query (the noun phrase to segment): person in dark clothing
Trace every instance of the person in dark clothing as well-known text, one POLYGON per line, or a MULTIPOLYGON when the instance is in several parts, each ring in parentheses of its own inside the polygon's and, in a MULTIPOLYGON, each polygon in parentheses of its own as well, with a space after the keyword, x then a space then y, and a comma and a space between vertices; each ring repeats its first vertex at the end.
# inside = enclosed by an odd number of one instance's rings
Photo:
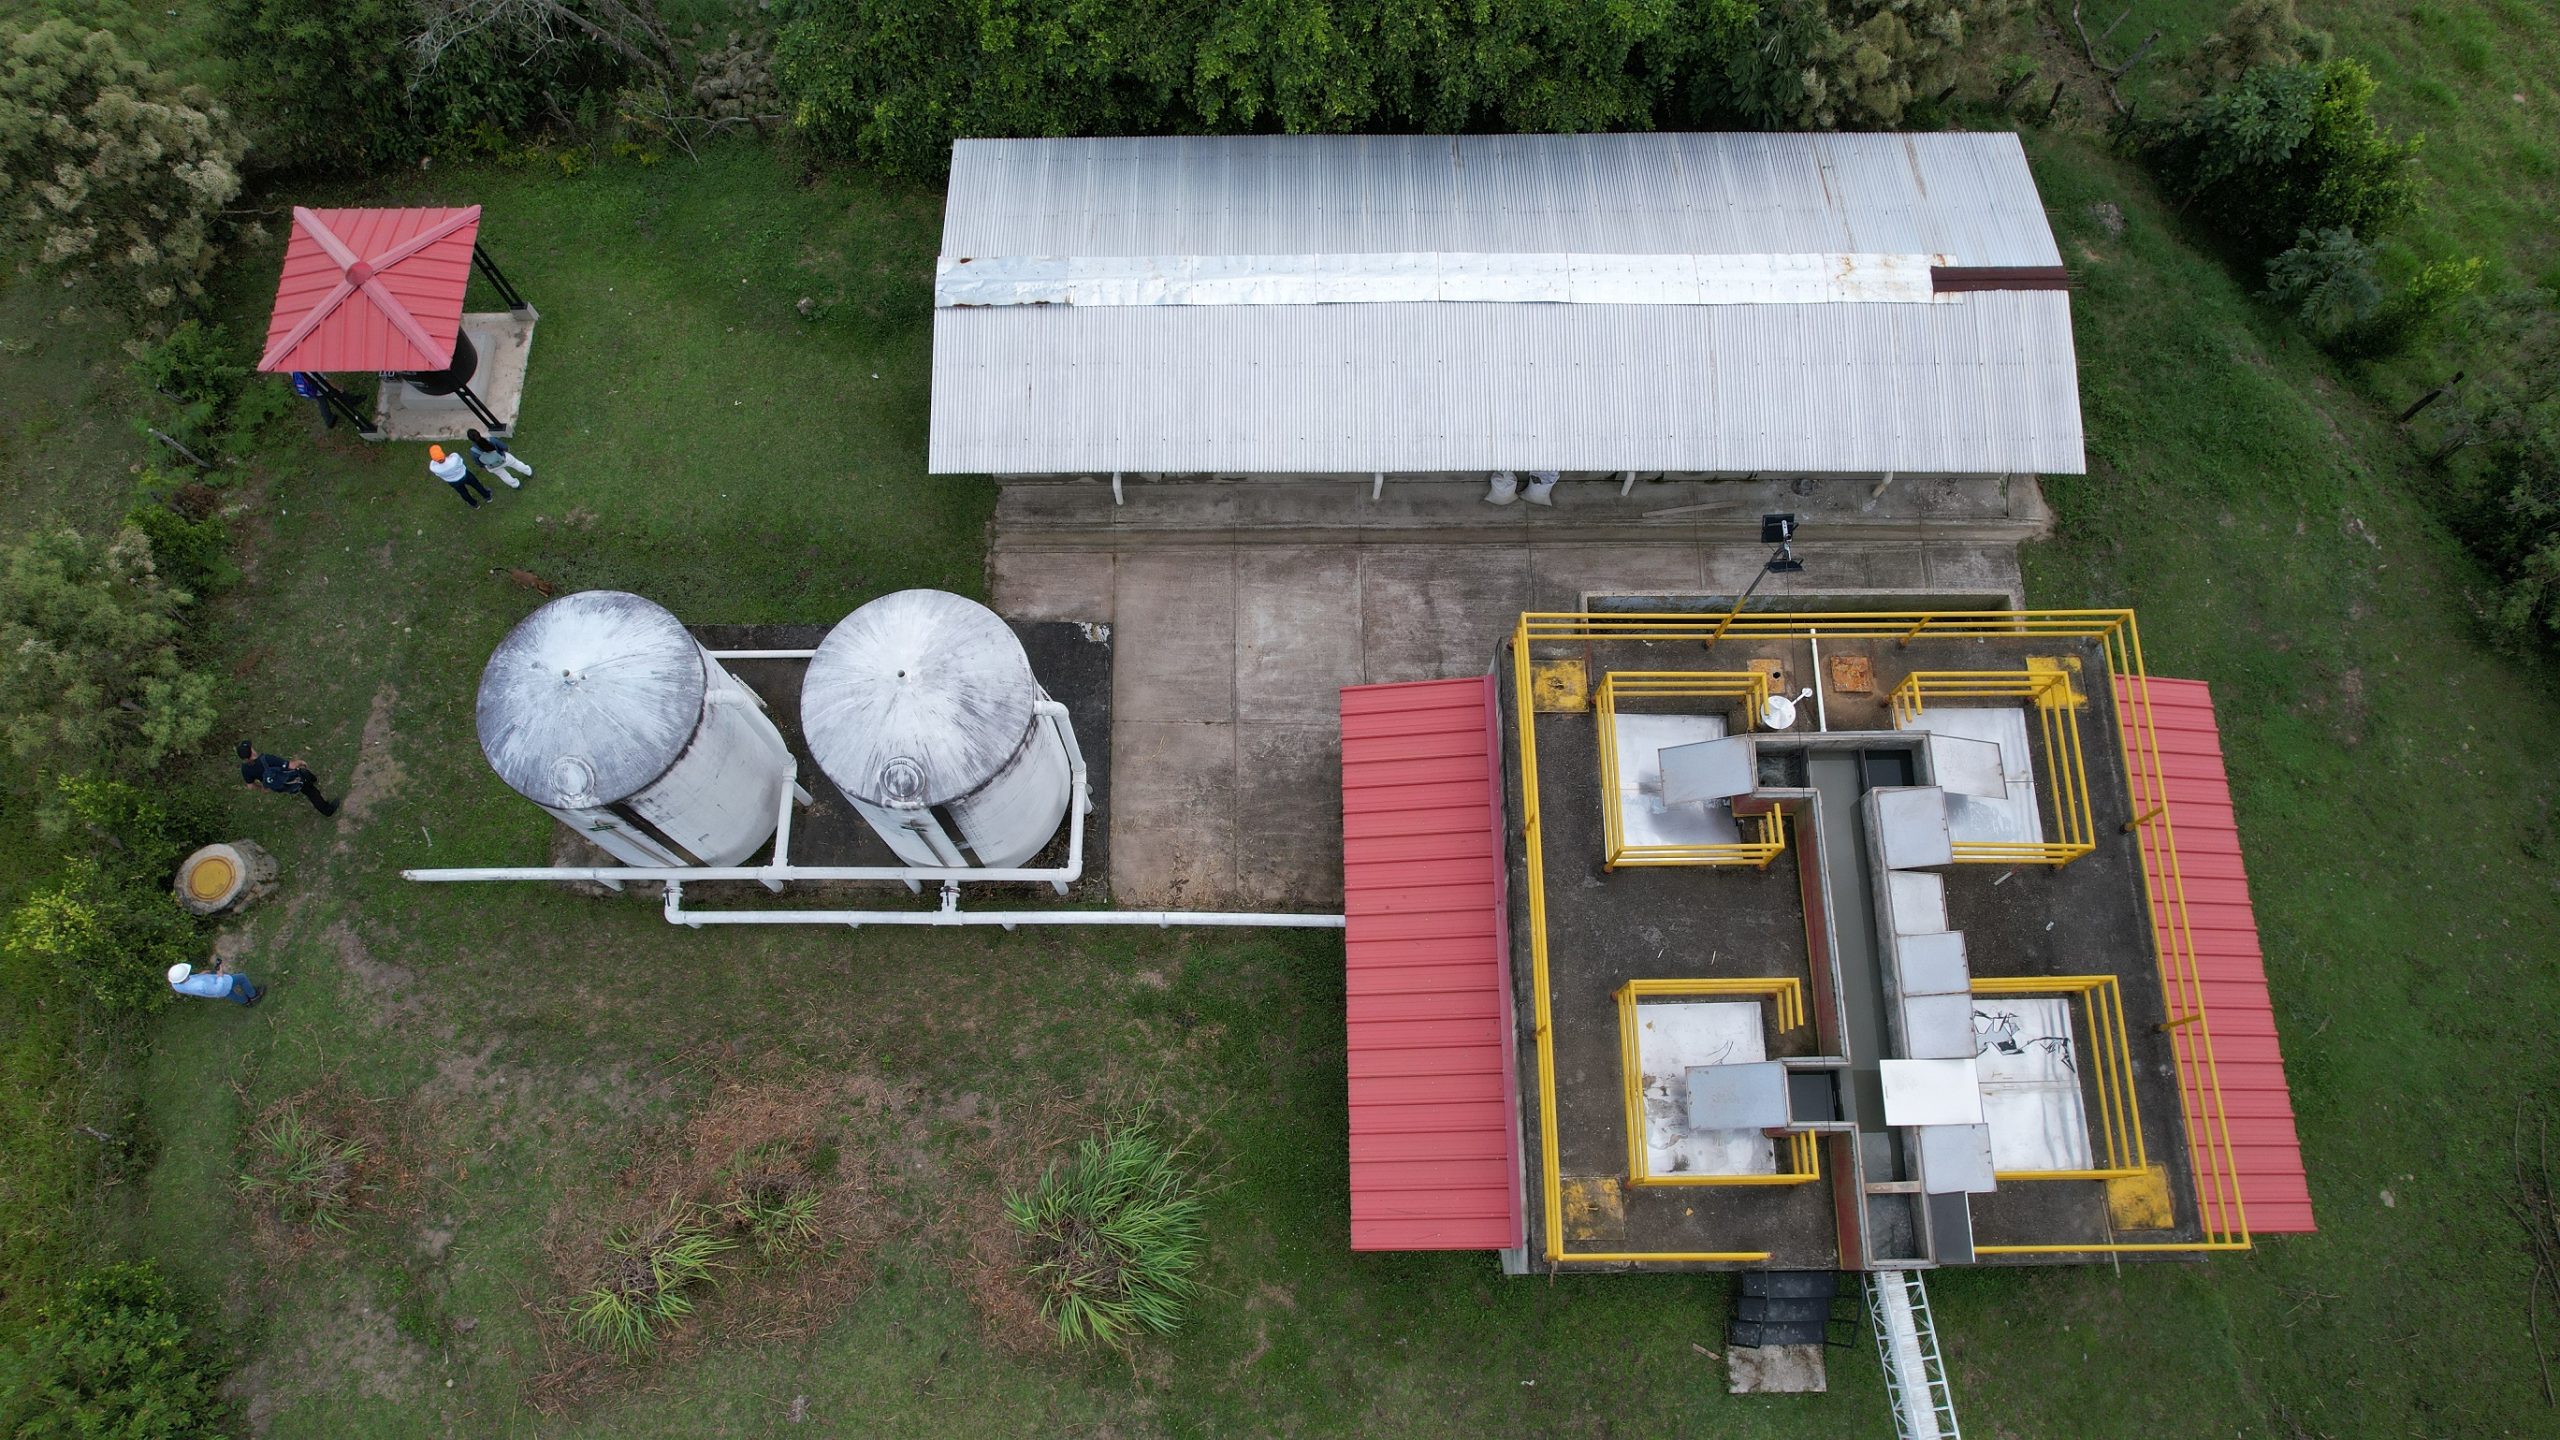
POLYGON ((298 793, 306 798, 317 813, 324 817, 335 815, 339 807, 322 793, 316 777, 299 757, 291 760, 259 752, 249 740, 243 739, 236 746, 244 781, 247 785, 278 793, 298 793))

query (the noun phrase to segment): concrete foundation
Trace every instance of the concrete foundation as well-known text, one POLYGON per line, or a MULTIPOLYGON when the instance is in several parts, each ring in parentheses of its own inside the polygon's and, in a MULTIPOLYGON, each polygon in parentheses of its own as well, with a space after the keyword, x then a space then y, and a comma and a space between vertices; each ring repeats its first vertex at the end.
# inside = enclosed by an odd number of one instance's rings
MULTIPOLYGON (((461 327, 479 354, 479 369, 468 384, 473 393, 499 422, 498 435, 512 435, 518 417, 537 314, 516 315, 510 312, 465 313, 461 327)), ((485 428, 459 395, 433 396, 423 394, 401 380, 384 378, 376 400, 376 424, 380 439, 418 442, 460 440, 469 428, 485 428)))

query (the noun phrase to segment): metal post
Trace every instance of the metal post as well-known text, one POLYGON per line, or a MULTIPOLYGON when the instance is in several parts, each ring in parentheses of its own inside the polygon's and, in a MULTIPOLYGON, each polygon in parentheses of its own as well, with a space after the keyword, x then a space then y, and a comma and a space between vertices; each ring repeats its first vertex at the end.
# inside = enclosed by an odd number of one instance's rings
POLYGON ((349 393, 336 386, 323 375, 313 373, 312 378, 320 386, 324 404, 332 404, 354 424, 363 438, 382 439, 382 433, 362 411, 349 393))
POLYGON ((508 305, 512 313, 520 318, 533 316, 533 309, 497 267, 485 248, 475 241, 473 252, 474 264, 499 292, 508 305))
POLYGON ((511 435, 511 427, 503 425, 476 395, 466 383, 458 386, 456 392, 466 405, 496 436, 511 435))
POLYGON ((2120 833, 2131 833, 2141 826, 2165 814, 2165 803, 2153 807, 2148 811, 2127 821, 2122 825, 2120 833))
POLYGON ((1764 564, 1730 611, 1721 619, 1715 632, 1704 643, 1704 648, 1710 649, 1721 639, 1770 571, 1770 564, 1780 557, 1774 554, 1764 564))

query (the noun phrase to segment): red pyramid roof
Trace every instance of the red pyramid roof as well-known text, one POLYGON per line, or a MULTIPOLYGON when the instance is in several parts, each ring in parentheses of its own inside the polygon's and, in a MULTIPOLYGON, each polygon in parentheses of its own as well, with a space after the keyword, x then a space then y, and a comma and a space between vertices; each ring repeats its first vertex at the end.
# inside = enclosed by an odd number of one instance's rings
POLYGON ((481 209, 474 207, 314 210, 297 206, 264 352, 257 368, 264 371, 413 371, 442 369, 450 362, 459 330, 481 209))

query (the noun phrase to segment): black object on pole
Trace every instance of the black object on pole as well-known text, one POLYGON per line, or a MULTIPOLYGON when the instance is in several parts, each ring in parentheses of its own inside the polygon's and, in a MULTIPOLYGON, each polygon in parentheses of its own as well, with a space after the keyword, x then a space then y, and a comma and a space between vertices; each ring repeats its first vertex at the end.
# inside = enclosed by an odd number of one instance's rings
POLYGON ((475 241, 473 248, 473 260, 475 265, 497 290, 514 315, 522 317, 532 315, 532 308, 498 268, 485 248, 475 241))
POLYGON ((1772 573, 1798 573, 1804 569, 1803 561, 1793 556, 1791 545, 1798 517, 1789 513, 1764 513, 1762 522, 1761 540, 1777 547, 1704 644, 1709 648, 1722 638, 1765 578, 1772 573))

